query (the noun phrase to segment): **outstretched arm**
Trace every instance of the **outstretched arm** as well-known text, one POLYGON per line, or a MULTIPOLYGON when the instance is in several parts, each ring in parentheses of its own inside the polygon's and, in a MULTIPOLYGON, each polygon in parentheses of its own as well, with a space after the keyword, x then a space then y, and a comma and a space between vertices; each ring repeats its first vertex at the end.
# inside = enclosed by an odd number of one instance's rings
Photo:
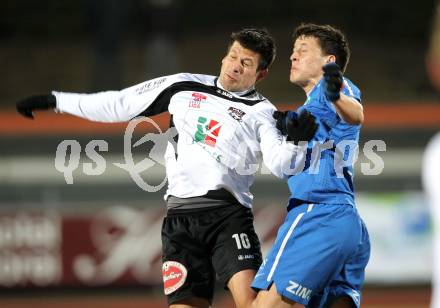
POLYGON ((169 102, 168 87, 177 81, 182 81, 185 77, 180 74, 162 77, 147 81, 120 91, 108 91, 91 94, 86 94, 59 92, 54 92, 48 95, 33 96, 25 99, 17 103, 17 111, 25 117, 32 118, 34 110, 48 110, 53 109, 59 112, 71 114, 83 118, 94 121, 103 122, 121 122, 128 121, 138 116, 143 115, 149 116, 161 113, 167 110, 169 102))

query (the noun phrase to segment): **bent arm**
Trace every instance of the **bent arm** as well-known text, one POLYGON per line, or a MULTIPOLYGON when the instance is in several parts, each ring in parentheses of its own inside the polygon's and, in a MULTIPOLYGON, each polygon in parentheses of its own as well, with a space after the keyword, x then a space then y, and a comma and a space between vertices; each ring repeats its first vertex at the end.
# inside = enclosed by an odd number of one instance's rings
POLYGON ((346 122, 352 125, 358 125, 363 124, 364 119, 363 106, 356 99, 345 94, 341 92, 339 99, 333 102, 334 105, 339 116, 346 122))

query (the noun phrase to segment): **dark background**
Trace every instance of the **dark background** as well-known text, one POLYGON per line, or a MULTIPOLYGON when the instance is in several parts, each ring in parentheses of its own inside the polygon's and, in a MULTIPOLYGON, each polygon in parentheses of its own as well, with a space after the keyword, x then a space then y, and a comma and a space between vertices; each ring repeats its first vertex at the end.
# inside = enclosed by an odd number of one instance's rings
POLYGON ((276 39, 278 46, 278 55, 268 78, 257 87, 275 103, 302 102, 304 93, 288 83, 292 31, 301 22, 331 23, 345 31, 351 44, 352 56, 346 75, 362 88, 365 103, 428 101, 438 100, 438 95, 429 84, 425 71, 425 58, 434 10, 434 1, 317 1, 195 1, 185 0, 149 1, 143 0, 129 1, 107 0, 54 1, 8 0, 2 1, 0 13, 0 55, 2 71, 0 78, 0 108, 10 109, 19 98, 39 93, 46 93, 54 89, 78 92, 92 92, 110 89, 121 89, 154 77, 184 71, 218 75, 221 59, 225 53, 230 32, 246 26, 265 26, 276 39))

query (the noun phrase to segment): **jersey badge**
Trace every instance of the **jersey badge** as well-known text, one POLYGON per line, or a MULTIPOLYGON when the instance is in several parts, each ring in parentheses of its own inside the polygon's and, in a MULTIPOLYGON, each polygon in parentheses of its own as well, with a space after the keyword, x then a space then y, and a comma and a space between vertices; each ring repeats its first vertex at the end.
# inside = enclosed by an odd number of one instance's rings
POLYGON ((238 108, 230 107, 228 108, 228 112, 231 117, 239 122, 241 122, 243 117, 246 113, 238 108))

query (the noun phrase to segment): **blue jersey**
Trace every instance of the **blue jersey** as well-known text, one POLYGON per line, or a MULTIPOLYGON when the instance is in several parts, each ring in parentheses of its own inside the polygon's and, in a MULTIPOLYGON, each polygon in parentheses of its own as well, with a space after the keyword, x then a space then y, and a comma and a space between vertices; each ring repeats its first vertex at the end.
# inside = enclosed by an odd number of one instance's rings
MULTIPOLYGON (((341 204, 349 204, 354 205, 353 169, 354 159, 357 155, 359 138, 360 125, 351 125, 345 122, 337 113, 334 104, 325 97, 325 82, 323 77, 309 94, 305 104, 298 109, 298 114, 304 107, 316 117, 319 127, 314 137, 308 144, 307 155, 303 171, 289 178, 288 183, 291 194, 290 202, 296 203, 304 201, 310 203, 341 204)), ((361 94, 359 89, 349 80, 345 78, 341 92, 360 101, 361 94)))

